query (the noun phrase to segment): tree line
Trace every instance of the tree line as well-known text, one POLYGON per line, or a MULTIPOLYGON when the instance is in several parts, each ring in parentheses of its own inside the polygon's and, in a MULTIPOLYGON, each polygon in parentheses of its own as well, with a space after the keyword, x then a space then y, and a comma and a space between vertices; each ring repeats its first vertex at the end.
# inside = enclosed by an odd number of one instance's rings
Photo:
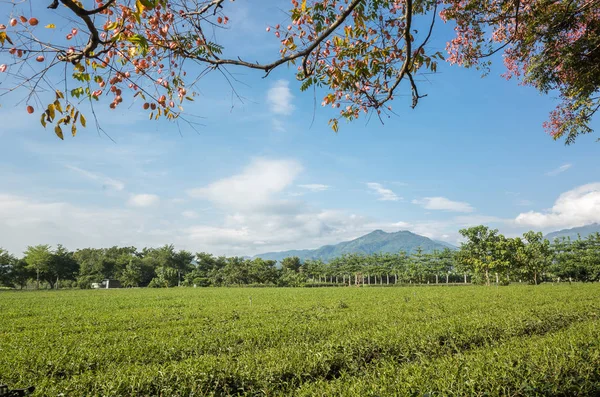
POLYGON ((474 283, 487 285, 520 282, 535 284, 547 281, 576 281, 587 282, 600 281, 600 232, 574 241, 567 238, 555 239, 552 243, 543 237, 542 233, 530 231, 520 237, 508 238, 484 225, 459 230, 465 241, 458 250, 447 249, 425 253, 419 247, 415 252, 379 253, 368 255, 357 253, 343 255, 328 262, 316 259, 301 260, 297 257, 287 257, 279 262, 257 258, 216 256, 203 252, 193 254, 188 251, 175 249, 173 245, 139 250, 133 247, 87 248, 70 251, 60 244, 54 250, 48 245, 28 246, 21 259, 0 248, 0 286, 16 288, 88 288, 104 279, 118 279, 124 287, 225 286, 295 286, 424 284, 474 283))

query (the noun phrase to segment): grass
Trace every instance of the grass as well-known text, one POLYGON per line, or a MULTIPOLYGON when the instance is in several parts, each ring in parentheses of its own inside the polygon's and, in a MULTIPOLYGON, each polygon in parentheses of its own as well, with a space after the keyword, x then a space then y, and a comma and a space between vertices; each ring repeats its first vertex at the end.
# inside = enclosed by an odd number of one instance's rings
POLYGON ((164 396, 237 395, 312 395, 385 396, 389 395, 468 396, 598 395, 600 386, 600 284, 575 284, 534 286, 426 288, 327 288, 291 289, 197 288, 0 292, 0 382, 14 387, 37 386, 36 395, 160 395, 164 396))

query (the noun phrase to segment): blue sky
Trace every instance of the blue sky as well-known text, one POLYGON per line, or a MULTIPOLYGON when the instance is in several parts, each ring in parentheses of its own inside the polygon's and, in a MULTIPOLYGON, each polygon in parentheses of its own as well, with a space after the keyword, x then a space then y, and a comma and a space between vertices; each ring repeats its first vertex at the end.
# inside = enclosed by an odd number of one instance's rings
MULTIPOLYGON (((429 95, 412 111, 405 90, 393 105, 397 115, 385 120, 385 125, 374 119, 340 123, 340 133, 332 133, 326 121, 335 114, 320 105, 322 95, 317 92, 315 111, 313 92, 301 93, 292 69, 281 67, 264 80, 259 72, 230 68, 240 82, 234 88, 245 100, 232 99, 232 90, 216 72, 199 82, 199 96, 185 111, 203 118, 197 131, 164 121, 148 122, 139 103, 112 111, 102 102, 96 109, 102 124, 113 141, 91 128, 81 129, 76 137, 61 141, 25 113, 21 99, 27 94, 22 92, 0 98, 0 246, 19 254, 27 245, 63 243, 70 249, 118 245, 155 246, 173 242, 178 248, 232 255, 250 255, 266 251, 315 247, 354 238, 378 228, 388 231, 408 230, 457 245, 459 228, 484 223, 512 236, 530 230, 550 231, 600 221, 600 174, 598 133, 582 137, 571 147, 552 140, 540 127, 556 103, 555 99, 501 78, 501 64, 485 79, 476 71, 442 64, 437 74, 420 78, 421 91, 429 95)), ((267 61, 277 56, 277 43, 264 27, 286 20, 278 5, 287 10, 288 2, 274 2, 266 11, 253 9, 247 0, 229 4, 232 29, 221 36, 230 53, 267 61)), ((442 48, 451 28, 441 25, 431 46, 442 48)), ((0 4, 0 15, 6 15, 6 6, 0 4)), ((0 75, 0 88, 8 83, 0 75)))

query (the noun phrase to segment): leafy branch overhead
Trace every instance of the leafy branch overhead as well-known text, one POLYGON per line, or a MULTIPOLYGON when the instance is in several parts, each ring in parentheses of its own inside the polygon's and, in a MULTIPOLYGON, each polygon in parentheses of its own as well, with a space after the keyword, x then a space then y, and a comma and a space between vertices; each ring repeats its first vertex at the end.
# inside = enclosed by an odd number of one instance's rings
POLYGON ((600 0, 292 0, 288 24, 266 27, 281 44, 279 55, 265 63, 228 53, 220 43, 216 34, 226 34, 234 1, 220 0, 55 0, 48 4, 53 19, 40 24, 41 4, 30 0, 0 3, 0 23, 5 17, 8 24, 0 24, 0 76, 4 75, 2 96, 15 91, 25 92, 28 113, 36 113, 33 104, 42 102, 40 93, 48 89, 57 94, 50 105, 42 105, 41 125, 52 124, 57 136, 63 137, 62 128, 70 126, 73 136, 85 122, 79 105, 86 99, 93 107, 96 101, 108 101, 110 109, 138 100, 150 119, 178 120, 184 115, 184 104, 196 96, 195 83, 212 71, 227 73, 227 67, 253 68, 268 74, 280 65, 294 65, 303 91, 314 85, 323 91, 322 105, 335 109, 329 125, 337 132, 340 119, 353 120, 365 114, 381 115, 392 110, 391 102, 405 90, 410 94, 412 108, 426 95, 419 90, 419 75, 436 72, 440 61, 488 71, 495 54, 502 55, 507 79, 514 78, 545 93, 557 93, 562 100, 543 126, 554 139, 564 138, 570 144, 579 134, 591 132, 590 122, 600 106, 600 0), (440 22, 452 23, 456 34, 447 38, 446 54, 432 49, 431 38, 440 22), (58 110, 62 117, 50 116, 58 110), (66 36, 54 34, 66 30, 66 36))

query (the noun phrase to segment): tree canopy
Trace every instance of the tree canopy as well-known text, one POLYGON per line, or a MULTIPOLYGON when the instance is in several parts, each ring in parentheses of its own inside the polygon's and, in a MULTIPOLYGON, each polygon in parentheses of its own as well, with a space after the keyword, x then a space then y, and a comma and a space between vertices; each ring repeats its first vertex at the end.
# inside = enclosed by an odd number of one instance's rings
POLYGON ((301 260, 297 257, 286 257, 278 261, 259 258, 215 256, 205 252, 192 253, 184 250, 176 250, 173 245, 138 250, 133 247, 86 248, 71 252, 61 245, 53 249, 47 245, 28 246, 21 260, 0 247, 0 287, 25 287, 33 283, 37 288, 88 288, 104 279, 118 279, 124 287, 153 287, 158 288, 182 286, 208 287, 249 285, 258 286, 301 287, 367 285, 475 283, 489 285, 496 283, 504 285, 514 282, 538 283, 556 281, 600 282, 600 233, 591 234, 585 238, 558 238, 551 242, 544 238, 542 233, 531 231, 524 233, 522 237, 505 237, 496 230, 482 225, 459 231, 466 239, 457 250, 444 249, 427 252, 419 249, 414 252, 381 252, 368 255, 361 252, 346 253, 327 262, 317 259, 301 260))
POLYGON ((392 111, 391 101, 405 90, 412 97, 411 106, 415 107, 425 95, 419 88, 417 75, 436 71, 440 61, 488 71, 495 54, 502 54, 508 79, 514 78, 545 93, 557 93, 562 100, 543 126, 554 139, 564 138, 570 144, 579 134, 591 132, 590 122, 600 105, 600 0, 292 0, 288 24, 265 27, 281 44, 279 55, 265 62, 241 58, 225 49, 214 32, 226 33, 234 3, 223 0, 48 0, 46 6, 53 11, 51 20, 39 22, 41 1, 22 0, 0 2, 0 78, 5 74, 0 95, 21 90, 26 98, 26 112, 39 115, 42 126, 53 128, 58 137, 64 138, 63 128, 69 128, 74 136, 79 126, 87 126, 81 103, 87 101, 92 104, 101 100, 114 109, 126 102, 138 101, 150 118, 183 119, 185 102, 194 100, 196 83, 210 72, 217 71, 227 76, 228 68, 239 67, 254 69, 268 74, 278 66, 293 64, 302 90, 316 85, 324 91, 322 105, 336 109, 330 125, 337 132, 339 119, 352 120, 366 114, 382 115, 392 111), (454 25, 455 35, 447 38, 446 54, 428 47, 438 19, 454 25), (38 94, 48 89, 55 93, 49 102, 38 94), (56 68, 62 71, 53 75, 49 71, 56 68), (54 30, 65 35, 50 34, 54 30))

